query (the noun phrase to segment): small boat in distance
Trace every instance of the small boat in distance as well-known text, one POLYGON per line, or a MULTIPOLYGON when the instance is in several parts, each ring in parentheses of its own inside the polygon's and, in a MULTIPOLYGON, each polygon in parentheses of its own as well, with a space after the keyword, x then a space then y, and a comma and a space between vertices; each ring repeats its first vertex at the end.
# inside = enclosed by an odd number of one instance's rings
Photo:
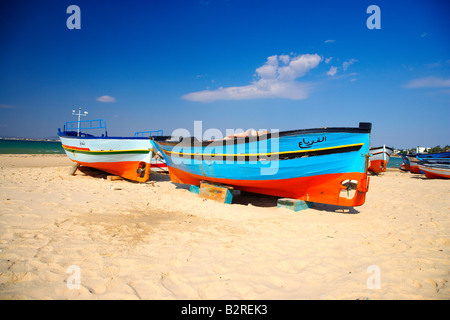
POLYGON ((419 167, 419 162, 424 159, 445 158, 450 158, 450 152, 446 151, 448 152, 430 153, 426 153, 408 154, 407 156, 410 162, 410 172, 415 173, 422 173, 419 167))
POLYGON ((407 171, 410 171, 410 165, 409 158, 404 154, 399 154, 402 158, 403 159, 403 163, 401 164, 400 169, 407 171))
POLYGON ((104 119, 95 119, 97 120, 75 121, 66 122, 62 131, 58 128, 58 134, 64 150, 67 156, 73 161, 81 165, 97 169, 134 181, 143 182, 149 179, 150 171, 164 171, 167 167, 164 161, 155 157, 153 142, 150 137, 163 134, 162 130, 142 132, 137 132, 133 137, 109 137, 107 131, 104 119), (104 132, 100 135, 95 135, 84 132, 87 130, 99 130, 104 132))
POLYGON ((407 154, 406 156, 408 159, 410 168, 410 172, 413 173, 421 173, 421 172, 418 166, 419 161, 416 157, 416 154, 407 154))
POLYGON ((422 159, 426 159, 443 158, 450 158, 450 151, 444 151, 446 152, 430 153, 420 153, 416 154, 416 157, 422 159))
POLYGON ((371 123, 360 123, 358 128, 330 128, 304 129, 281 132, 268 132, 242 137, 228 137, 222 140, 199 141, 191 137, 182 138, 163 136, 153 137, 155 145, 164 156, 172 182, 199 186, 204 181, 226 185, 238 190, 342 206, 359 206, 365 203, 365 195, 368 190, 369 180, 367 173, 368 166, 371 123))
POLYGON ((450 178, 450 157, 444 157, 450 155, 450 152, 443 152, 441 153, 430 154, 433 156, 426 157, 423 155, 417 156, 419 161, 418 166, 420 170, 424 173, 427 178, 450 178), (437 157, 438 155, 443 156, 442 158, 437 157))
POLYGON ((394 150, 393 148, 384 146, 380 147, 374 147, 370 148, 370 154, 371 154, 369 159, 370 163, 368 170, 374 173, 378 173, 385 172, 386 170, 387 163, 389 162, 390 157, 394 150))
POLYGON ((426 177, 429 178, 443 178, 450 179, 450 164, 430 163, 426 163, 420 162, 418 166, 420 170, 424 172, 426 177))

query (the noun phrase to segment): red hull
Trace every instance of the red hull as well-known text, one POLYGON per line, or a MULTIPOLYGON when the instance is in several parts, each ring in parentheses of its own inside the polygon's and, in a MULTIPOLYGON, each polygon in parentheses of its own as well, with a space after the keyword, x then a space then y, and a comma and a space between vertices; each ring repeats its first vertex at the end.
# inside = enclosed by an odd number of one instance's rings
POLYGON ((377 173, 385 172, 386 170, 387 161, 385 160, 370 160, 370 165, 368 169, 368 170, 372 172, 377 173))
POLYGON ((78 161, 74 161, 81 165, 101 170, 112 174, 117 175, 129 180, 141 182, 145 182, 149 179, 150 171, 150 164, 148 163, 136 161, 110 162, 100 162, 90 163, 78 161), (144 163, 145 167, 143 168, 144 163))
POLYGON ((238 180, 222 179, 198 176, 169 166, 169 173, 172 181, 176 183, 181 183, 195 185, 200 185, 200 182, 205 180, 232 186, 238 190, 291 198, 313 202, 345 206, 359 206, 365 203, 365 194, 368 190, 369 181, 366 173, 346 173, 334 174, 278 180, 238 180), (346 187, 341 184, 346 180, 357 180, 357 185, 356 190, 351 198, 346 197, 347 194, 346 187))
POLYGON ((418 165, 415 164, 415 165, 410 164, 410 172, 413 173, 418 173, 420 174, 421 172, 418 165))
POLYGON ((450 179, 450 172, 447 170, 441 170, 436 168, 427 170, 427 168, 424 168, 422 169, 425 174, 426 178, 436 179, 441 179, 445 178, 446 179, 450 179), (434 171, 429 171, 432 170, 434 171))
POLYGON ((408 171, 410 171, 410 165, 408 164, 402 163, 400 168, 403 170, 408 171))
POLYGON ((436 178, 440 179, 444 178, 449 179, 450 177, 449 175, 442 175, 430 172, 424 170, 425 174, 426 177, 429 178, 436 178))

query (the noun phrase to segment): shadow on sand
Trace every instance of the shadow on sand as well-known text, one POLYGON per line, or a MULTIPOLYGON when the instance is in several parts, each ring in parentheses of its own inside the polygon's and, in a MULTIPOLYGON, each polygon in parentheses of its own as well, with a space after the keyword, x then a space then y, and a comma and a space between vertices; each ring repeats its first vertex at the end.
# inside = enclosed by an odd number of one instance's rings
MULTIPOLYGON (((276 208, 277 206, 277 202, 280 197, 254 193, 242 191, 233 191, 233 197, 232 204, 245 205, 243 206, 252 205, 258 207, 271 208, 269 207, 276 208)), ((361 213, 353 207, 349 207, 316 203, 314 203, 311 209, 321 211, 332 212, 344 214, 356 214, 361 213)), ((151 176, 151 180, 160 182, 165 181, 171 181, 169 175, 165 173, 156 173, 151 176)), ((190 185, 186 184, 175 184, 177 189, 181 189, 190 190, 190 185)))
POLYGON ((76 173, 77 174, 81 173, 87 176, 89 176, 95 178, 101 178, 106 179, 109 174, 105 172, 94 168, 83 166, 79 166, 76 173))
MULTIPOLYGON (((238 192, 234 191, 232 204, 245 205, 243 206, 251 205, 258 207, 270 208, 271 207, 277 207, 277 201, 279 197, 242 191, 238 192)), ((325 204, 318 203, 314 203, 311 209, 320 211, 333 212, 344 214, 357 214, 361 212, 352 207, 349 207, 325 204)), ((93 168, 81 166, 77 169, 83 174, 95 178, 101 178, 106 179, 109 174, 100 170, 93 168)), ((151 174, 150 181, 159 182, 170 182, 171 180, 168 173, 162 173, 152 172, 151 174)), ((186 184, 178 184, 174 183, 177 189, 190 190, 190 185, 186 184)), ((412 177, 418 179, 423 179, 421 176, 417 176, 412 177)))
POLYGON ((344 214, 358 214, 361 212, 359 211, 353 207, 340 206, 336 205, 324 204, 318 203, 314 203, 312 209, 319 210, 319 211, 334 212, 344 214))

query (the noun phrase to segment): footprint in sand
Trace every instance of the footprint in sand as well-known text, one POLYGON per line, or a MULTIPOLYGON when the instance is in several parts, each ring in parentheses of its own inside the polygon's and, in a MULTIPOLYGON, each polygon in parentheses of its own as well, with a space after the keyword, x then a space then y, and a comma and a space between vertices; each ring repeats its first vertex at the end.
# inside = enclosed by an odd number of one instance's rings
POLYGON ((36 279, 38 275, 28 272, 7 272, 5 273, 0 273, 0 283, 4 284, 22 282, 32 281, 36 279))

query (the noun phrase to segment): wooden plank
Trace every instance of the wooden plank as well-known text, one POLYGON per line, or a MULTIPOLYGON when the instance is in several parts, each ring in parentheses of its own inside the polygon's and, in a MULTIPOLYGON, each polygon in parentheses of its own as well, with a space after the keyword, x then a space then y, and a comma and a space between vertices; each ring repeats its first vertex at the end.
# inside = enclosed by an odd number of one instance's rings
POLYGON ((76 162, 70 167, 70 168, 68 172, 69 175, 74 175, 77 170, 80 166, 80 164, 76 162))
POLYGON ((295 211, 296 212, 300 211, 305 210, 312 207, 313 203, 311 202, 301 200, 286 198, 279 198, 277 202, 277 207, 280 208, 284 208, 295 211))
POLYGON ((199 192, 199 196, 205 199, 208 199, 223 203, 231 204, 232 200, 232 193, 233 187, 224 185, 213 184, 208 182, 202 181, 200 185, 199 192))
POLYGON ((199 191, 200 187, 195 185, 191 185, 189 191, 196 194, 199 194, 199 191))

